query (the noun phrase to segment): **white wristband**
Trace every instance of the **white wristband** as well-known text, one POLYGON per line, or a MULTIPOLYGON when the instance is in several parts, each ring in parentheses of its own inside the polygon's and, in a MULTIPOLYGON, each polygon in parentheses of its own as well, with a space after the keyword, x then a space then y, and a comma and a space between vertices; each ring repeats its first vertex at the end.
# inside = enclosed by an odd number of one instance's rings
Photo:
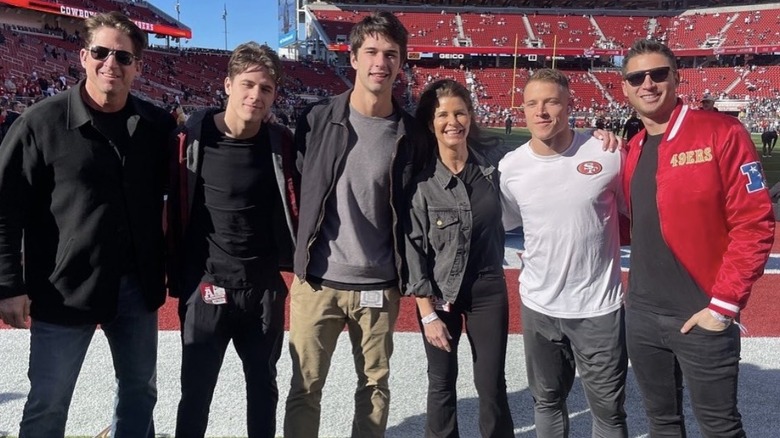
POLYGON ((724 315, 714 310, 710 309, 709 310, 711 315, 719 322, 728 326, 729 325, 734 321, 734 318, 724 315))
POLYGON ((421 318, 421 322, 426 325, 431 323, 434 321, 440 319, 435 311, 421 318))

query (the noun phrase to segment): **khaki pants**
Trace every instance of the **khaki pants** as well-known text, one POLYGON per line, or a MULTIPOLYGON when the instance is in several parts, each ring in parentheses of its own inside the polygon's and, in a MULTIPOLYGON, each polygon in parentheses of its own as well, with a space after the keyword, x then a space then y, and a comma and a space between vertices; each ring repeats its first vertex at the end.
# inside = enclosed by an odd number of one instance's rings
POLYGON ((352 428, 352 437, 384 437, 388 417, 390 396, 389 384, 389 362, 393 349, 392 336, 400 305, 400 294, 397 288, 385 289, 383 308, 360 308, 360 291, 343 291, 312 284, 295 279, 290 293, 290 352, 292 359, 292 375, 290 392, 287 399, 284 431, 285 437, 294 438, 317 437, 320 421, 322 389, 325 383, 338 337, 346 325, 350 337, 358 379, 355 397, 355 411, 352 428))

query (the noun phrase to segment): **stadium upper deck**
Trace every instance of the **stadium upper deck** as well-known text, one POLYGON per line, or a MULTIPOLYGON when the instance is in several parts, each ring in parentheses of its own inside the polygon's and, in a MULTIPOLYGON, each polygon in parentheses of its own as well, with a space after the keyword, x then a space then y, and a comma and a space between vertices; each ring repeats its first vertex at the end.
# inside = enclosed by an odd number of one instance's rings
POLYGON ((311 4, 306 8, 317 34, 311 37, 322 39, 332 51, 347 51, 346 37, 352 25, 371 11, 382 7, 392 8, 410 32, 410 51, 470 54, 514 54, 516 38, 520 54, 549 54, 554 51, 561 56, 620 55, 636 38, 654 38, 664 41, 681 56, 702 56, 753 53, 772 53, 780 51, 780 34, 776 30, 780 25, 780 3, 681 10, 613 10, 607 9, 591 10, 558 8, 552 9, 495 8, 469 6, 451 7, 448 2, 424 7, 413 6, 411 1, 405 3, 406 7, 369 5, 364 2, 348 4, 311 4))
MULTIPOLYGON (((736 2, 706 2, 723 6, 715 8, 680 10, 583 10, 541 8, 549 2, 454 1, 440 0, 434 6, 420 7, 415 0, 397 1, 392 7, 410 31, 410 64, 400 75, 394 94, 412 103, 430 79, 447 76, 474 84, 475 93, 487 112, 498 114, 523 103, 520 91, 531 69, 550 64, 549 57, 562 58, 559 65, 572 79, 577 109, 583 111, 626 106, 620 88, 620 76, 611 63, 613 56, 620 55, 637 37, 664 39, 683 59, 681 94, 694 105, 704 93, 728 100, 755 101, 762 99, 780 99, 780 67, 765 54, 780 51, 780 2, 750 6, 733 6, 736 2), (513 75, 516 34, 521 62, 513 75), (505 3, 539 9, 490 8, 505 3), (532 61, 528 55, 538 55, 540 61, 532 61)), ((73 27, 51 29, 54 16, 10 5, 25 0, 0 0, 0 24, 5 42, 0 44, 0 95, 7 93, 2 83, 13 76, 16 83, 29 83, 31 74, 64 77, 70 85, 76 82, 80 68, 74 54, 81 44, 62 36, 72 36, 80 23, 63 19, 73 27), (55 47, 60 56, 50 56, 55 47)), ((370 11, 382 7, 367 1, 311 4, 304 8, 312 38, 326 43, 317 46, 329 48, 311 59, 304 53, 301 61, 286 61, 285 100, 338 93, 350 87, 352 76, 346 57, 348 35, 352 25, 370 11)), ((145 71, 135 88, 145 97, 159 103, 197 107, 217 104, 228 53, 221 51, 193 49, 181 52, 174 49, 152 48, 145 57, 145 71)), ((121 9, 142 21, 185 29, 184 25, 156 12, 154 5, 140 1, 106 0, 63 0, 60 6, 95 10, 121 9)), ((683 4, 679 2, 631 1, 620 4, 633 6, 683 4)), ((612 2, 577 2, 577 6, 609 7, 612 2)), ((36 88, 19 85, 34 95, 36 88)))

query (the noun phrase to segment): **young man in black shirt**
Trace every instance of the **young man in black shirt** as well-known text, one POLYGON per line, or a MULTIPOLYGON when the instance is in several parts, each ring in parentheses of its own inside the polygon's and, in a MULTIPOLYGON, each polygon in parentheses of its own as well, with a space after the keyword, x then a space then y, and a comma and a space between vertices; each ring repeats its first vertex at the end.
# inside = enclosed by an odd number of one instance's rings
POLYGON ((299 176, 295 167, 295 152, 292 135, 286 127, 264 121, 270 112, 281 80, 282 66, 277 54, 268 47, 250 41, 237 47, 230 58, 224 88, 228 98, 225 110, 211 109, 194 114, 188 121, 174 150, 168 213, 171 256, 171 291, 180 297, 179 313, 181 322, 183 349, 181 376, 182 396, 178 410, 176 437, 204 437, 210 404, 228 343, 232 341, 243 363, 247 389, 247 423, 249 437, 274 437, 276 432, 276 408, 278 397, 276 382, 276 364, 280 356, 284 326, 284 302, 288 290, 279 270, 291 267, 297 215, 296 199, 299 176))
POLYGON ((638 39, 627 53, 623 67, 623 92, 642 119, 646 128, 629 143, 622 186, 631 216, 631 266, 626 304, 626 340, 632 367, 643 400, 651 436, 686 436, 682 391, 685 387, 702 437, 739 438, 746 436, 737 406, 740 353, 739 315, 747 304, 753 283, 762 275, 773 244, 775 224, 770 198, 753 141, 738 119, 710 111, 693 111, 677 95, 680 79, 675 53, 658 41, 638 39))

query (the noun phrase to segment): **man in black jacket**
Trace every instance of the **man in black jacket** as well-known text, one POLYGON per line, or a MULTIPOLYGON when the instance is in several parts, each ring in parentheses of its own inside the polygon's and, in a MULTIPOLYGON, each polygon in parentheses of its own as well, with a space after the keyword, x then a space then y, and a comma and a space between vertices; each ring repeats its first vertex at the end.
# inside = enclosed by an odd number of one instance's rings
POLYGON ((299 118, 295 136, 300 149, 305 150, 302 171, 301 207, 295 259, 295 278, 290 293, 290 350, 293 366, 290 392, 287 399, 284 436, 300 438, 317 437, 320 419, 320 399, 338 337, 346 325, 352 342, 358 383, 352 433, 353 437, 384 437, 389 409, 389 362, 393 347, 392 335, 399 310, 403 238, 397 218, 404 203, 403 190, 411 183, 412 169, 411 129, 414 119, 392 99, 393 84, 406 57, 407 31, 394 15, 383 11, 368 16, 351 29, 351 64, 356 71, 355 85, 351 90, 315 105, 299 118))
POLYGON ((769 127, 761 134, 762 144, 762 156, 766 158, 767 157, 772 157, 772 152, 778 139, 778 128, 773 127, 769 127))
POLYGON ((623 127, 622 135, 623 139, 627 142, 631 140, 634 136, 644 128, 643 122, 638 118, 636 111, 632 111, 630 117, 626 121, 623 127))
POLYGON ((153 411, 156 401, 157 310, 165 300, 162 210, 167 164, 166 143, 175 126, 171 117, 161 109, 128 94, 133 80, 141 69, 141 59, 147 36, 128 18, 114 11, 86 19, 85 47, 80 52, 80 61, 86 72, 86 80, 71 89, 29 108, 13 125, 0 147, 0 318, 17 329, 31 327, 29 377, 31 386, 18 435, 30 437, 62 437, 76 380, 97 324, 101 325, 110 345, 118 386, 112 431, 114 437, 154 437, 153 411))
POLYGON ((178 139, 168 202, 168 225, 171 292, 179 297, 179 313, 182 330, 181 398, 176 427, 176 437, 204 437, 208 423, 209 408, 226 349, 231 340, 243 364, 247 394, 247 430, 250 438, 275 436, 278 395, 276 363, 280 357, 284 332, 284 305, 288 290, 279 269, 291 270, 297 218, 297 195, 300 178, 296 168, 296 152, 291 132, 284 126, 263 121, 270 112, 282 79, 282 64, 277 54, 268 47, 249 42, 238 46, 230 57, 224 89, 228 97, 225 110, 207 109, 191 116, 178 139))

